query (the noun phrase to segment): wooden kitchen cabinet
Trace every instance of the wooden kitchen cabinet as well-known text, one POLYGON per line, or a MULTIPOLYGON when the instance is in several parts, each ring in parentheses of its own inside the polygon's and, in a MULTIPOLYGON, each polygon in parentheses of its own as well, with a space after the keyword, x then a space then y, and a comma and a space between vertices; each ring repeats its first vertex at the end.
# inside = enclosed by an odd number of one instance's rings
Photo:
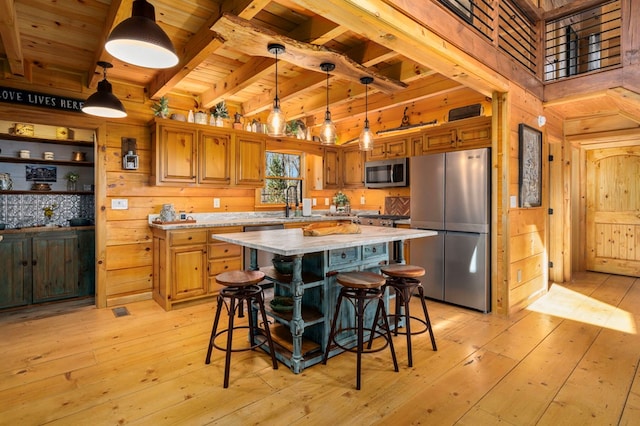
POLYGON ((0 269, 2 272, 0 275, 0 308, 6 308, 26 305, 31 303, 32 286, 31 271, 31 239, 23 234, 17 234, 13 235, 3 235, 0 244, 0 269))
POLYGON ((340 149, 337 147, 326 147, 324 151, 323 165, 324 173, 323 172, 324 182, 323 189, 336 189, 341 185, 340 176, 340 149))
POLYGON ((360 150, 358 145, 349 146, 342 149, 342 186, 346 188, 360 188, 364 187, 364 170, 365 154, 360 150))
POLYGON ((372 161, 396 158, 400 158, 409 156, 408 137, 393 137, 395 138, 384 139, 376 141, 372 150, 367 152, 366 157, 366 161, 372 161))
POLYGON ((151 126, 153 155, 152 170, 150 180, 153 185, 228 186, 231 180, 231 162, 232 136, 230 132, 188 123, 174 124, 158 120, 151 126))
POLYGON ((210 130, 198 131, 198 183, 203 184, 229 185, 231 178, 231 135, 227 132, 210 130))
POLYGON ((197 130, 183 126, 163 124, 156 124, 152 129, 152 139, 153 159, 151 177, 151 183, 156 185, 169 184, 195 184, 197 180, 197 130))
POLYGON ((224 271, 242 268, 243 263, 242 248, 236 245, 222 242, 214 239, 210 235, 217 233, 242 232, 242 227, 215 227, 213 228, 195 228, 175 230, 169 230, 153 229, 153 298, 166 310, 171 310, 177 304, 201 299, 217 295, 220 287, 215 283, 215 276, 224 271))
POLYGON ((243 269, 243 250, 241 246, 216 240, 214 234, 237 232, 243 232, 243 227, 221 227, 211 229, 208 233, 209 238, 208 251, 208 292, 211 294, 217 294, 223 286, 216 283, 215 276, 223 272, 234 270, 239 270, 243 269))
POLYGON ((78 238, 74 230, 69 232, 43 232, 34 236, 32 241, 33 277, 33 302, 38 303, 74 297, 78 294, 77 289, 79 285, 78 238))
POLYGON ((76 230, 72 228, 61 230, 57 229, 49 231, 3 234, 0 245, 0 308, 6 308, 78 297, 93 295, 95 291, 95 241, 93 229, 76 230))
POLYGON ((491 147, 491 117, 477 117, 444 124, 425 131, 422 135, 422 145, 414 143, 414 155, 421 155, 433 152, 439 152, 484 147, 491 147))
POLYGON ((205 282, 207 263, 207 229, 195 228, 197 229, 175 230, 166 231, 153 229, 153 297, 164 309, 171 310, 174 303, 202 297, 207 295, 206 280, 205 282))
POLYGON ((244 186, 261 187, 264 185, 265 168, 265 158, 266 142, 263 136, 247 134, 238 134, 236 136, 236 169, 235 184, 244 186))

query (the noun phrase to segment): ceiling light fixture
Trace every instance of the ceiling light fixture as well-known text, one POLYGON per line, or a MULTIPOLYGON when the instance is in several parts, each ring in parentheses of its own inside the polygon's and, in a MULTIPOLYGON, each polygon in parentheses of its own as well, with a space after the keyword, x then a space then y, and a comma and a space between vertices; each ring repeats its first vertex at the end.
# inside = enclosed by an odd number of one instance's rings
POLYGON ((270 53, 275 55, 275 90, 274 105, 272 110, 267 119, 267 132, 269 136, 282 136, 285 134, 286 122, 286 118, 284 113, 280 108, 280 101, 278 95, 278 54, 284 53, 285 47, 280 44, 272 43, 268 45, 268 50, 270 53))
POLYGON ((98 83, 97 91, 88 98, 84 103, 81 109, 85 113, 96 116, 110 118, 122 118, 127 116, 127 113, 122 103, 112 92, 112 85, 108 82, 106 77, 107 69, 112 67, 112 63, 100 61, 96 64, 103 68, 103 80, 98 83))
POLYGON ((331 119, 331 114, 329 108, 329 73, 335 69, 335 64, 326 62, 320 65, 321 69, 326 72, 327 76, 326 93, 326 105, 325 120, 322 126, 321 125, 320 136, 321 144, 326 145, 332 145, 336 143, 337 139, 337 135, 336 128, 334 124, 331 119))
POLYGON ((115 58, 134 65, 150 68, 170 68, 178 64, 179 60, 171 40, 155 21, 155 8, 145 0, 133 0, 132 16, 118 24, 111 32, 105 45, 105 49, 115 58))
POLYGON ((364 127, 362 131, 359 136, 359 149, 362 151, 371 151, 373 148, 373 134, 369 128, 368 113, 368 85, 373 82, 373 78, 368 76, 360 78, 360 82, 365 85, 365 116, 364 127))

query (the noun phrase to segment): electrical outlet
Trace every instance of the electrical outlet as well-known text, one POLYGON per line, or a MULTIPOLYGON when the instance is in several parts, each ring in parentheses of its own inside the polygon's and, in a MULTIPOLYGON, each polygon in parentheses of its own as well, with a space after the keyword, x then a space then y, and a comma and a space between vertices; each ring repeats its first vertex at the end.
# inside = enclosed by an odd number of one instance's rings
POLYGON ((512 208, 516 208, 517 206, 517 196, 510 196, 510 207, 512 208))
POLYGON ((112 199, 111 202, 111 206, 112 210, 127 210, 128 208, 128 199, 112 199))
POLYGON ((316 198, 312 198, 312 206, 316 206, 317 204, 317 200, 316 198))
POLYGON ((213 207, 216 208, 220 208, 220 199, 218 198, 214 198, 213 201, 213 207))
POLYGON ((327 205, 329 205, 329 198, 325 198, 324 200, 324 204, 327 205))
POLYGON ((362 205, 366 204, 365 197, 366 196, 361 196, 360 200, 360 204, 362 205))

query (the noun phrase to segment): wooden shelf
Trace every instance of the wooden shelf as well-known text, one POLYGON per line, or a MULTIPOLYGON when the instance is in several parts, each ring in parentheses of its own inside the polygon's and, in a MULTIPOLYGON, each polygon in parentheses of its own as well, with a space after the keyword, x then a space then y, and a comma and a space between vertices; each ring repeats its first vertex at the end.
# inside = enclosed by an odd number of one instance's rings
POLYGON ((5 163, 40 164, 47 165, 61 165, 68 166, 91 167, 95 166, 93 162, 83 161, 61 160, 46 160, 34 158, 5 157, 0 157, 0 163, 4 162, 5 163))
POLYGON ((32 137, 15 135, 6 133, 0 133, 0 139, 19 141, 25 142, 42 143, 48 143, 64 145, 80 146, 89 147, 93 146, 94 142, 92 141, 85 141, 65 139, 55 139, 32 137))

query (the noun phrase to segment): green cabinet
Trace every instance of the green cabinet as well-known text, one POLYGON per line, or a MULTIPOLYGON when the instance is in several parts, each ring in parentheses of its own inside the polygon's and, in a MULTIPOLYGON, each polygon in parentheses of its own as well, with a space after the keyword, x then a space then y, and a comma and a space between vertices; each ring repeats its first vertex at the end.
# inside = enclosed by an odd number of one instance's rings
POLYGON ((84 296, 93 295, 95 290, 95 243, 94 230, 63 230, 8 234, 3 235, 0 244, 0 268, 7 272, 0 276, 0 308, 14 307, 84 296))
POLYGON ((31 239, 23 234, 17 234, 15 235, 3 235, 0 241, 0 278, 0 308, 6 308, 26 305, 30 303, 31 299, 31 239))

